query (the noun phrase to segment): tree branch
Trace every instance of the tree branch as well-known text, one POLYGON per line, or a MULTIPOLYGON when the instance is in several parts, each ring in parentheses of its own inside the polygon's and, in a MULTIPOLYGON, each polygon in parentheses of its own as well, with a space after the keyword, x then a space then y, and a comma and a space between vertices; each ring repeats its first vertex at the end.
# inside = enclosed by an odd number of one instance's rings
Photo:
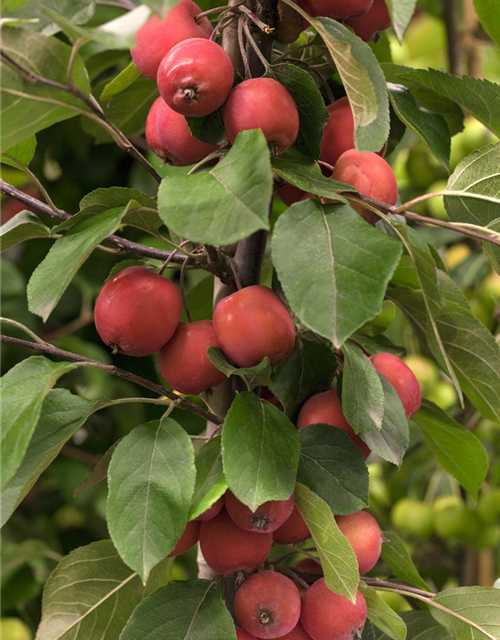
POLYGON ((113 365, 108 365, 98 361, 87 358, 65 350, 60 349, 47 343, 41 344, 20 339, 4 335, 0 335, 0 342, 6 343, 40 352, 56 357, 76 362, 83 362, 96 367, 110 374, 132 382, 161 396, 164 396, 175 402, 178 407, 195 414, 206 420, 218 425, 222 425, 223 419, 168 390, 163 386, 113 365))

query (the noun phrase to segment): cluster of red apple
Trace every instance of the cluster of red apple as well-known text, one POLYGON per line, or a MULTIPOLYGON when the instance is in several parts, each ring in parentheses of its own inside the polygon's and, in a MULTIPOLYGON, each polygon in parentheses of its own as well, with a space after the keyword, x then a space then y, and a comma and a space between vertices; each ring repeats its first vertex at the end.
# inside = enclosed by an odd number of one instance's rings
MULTIPOLYGON (((210 39, 214 28, 193 0, 181 0, 162 21, 155 15, 138 31, 135 48, 132 53, 136 65, 143 74, 157 81, 160 96, 151 107, 146 124, 146 138, 151 150, 173 165, 191 165, 204 159, 219 147, 199 140, 191 134, 186 117, 204 117, 223 107, 223 118, 227 138, 232 144, 240 131, 261 128, 273 153, 281 154, 296 141, 299 130, 299 114, 293 98, 283 85, 271 78, 250 78, 233 87, 234 71, 231 59, 220 45, 210 39)), ((391 166, 378 154, 355 151, 353 114, 347 97, 328 105, 329 118, 324 130, 320 159, 334 168, 332 178, 352 185, 360 194, 393 206, 397 198, 397 185, 391 166)), ((324 16, 344 21, 363 39, 368 40, 390 25, 390 17, 384 0, 301 0, 300 4, 312 17, 324 16)), ((311 196, 289 184, 278 191, 285 203, 290 204, 311 196)), ((365 207, 358 206, 359 213, 372 224, 378 220, 377 215, 365 207)), ((324 168, 325 173, 331 176, 331 171, 324 168)))

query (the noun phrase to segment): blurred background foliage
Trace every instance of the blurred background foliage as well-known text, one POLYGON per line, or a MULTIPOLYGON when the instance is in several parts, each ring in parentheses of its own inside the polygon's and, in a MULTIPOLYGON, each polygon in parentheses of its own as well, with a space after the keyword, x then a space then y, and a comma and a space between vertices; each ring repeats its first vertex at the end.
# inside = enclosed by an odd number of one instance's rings
MULTIPOLYGON (((405 538, 422 575, 439 589, 457 585, 481 584, 491 586, 500 573, 500 426, 482 418, 470 407, 460 411, 453 387, 419 348, 409 323, 389 305, 387 337, 397 344, 422 385, 425 397, 452 413, 481 439, 491 457, 491 473, 477 505, 464 495, 454 480, 437 466, 416 428, 402 470, 376 460, 370 463, 371 507, 383 529, 395 528, 405 538)), ((105 519, 107 484, 101 481, 83 492, 75 493, 110 446, 137 425, 160 416, 161 408, 145 404, 116 405, 91 417, 34 486, 2 533, 2 637, 6 640, 29 640, 39 621, 42 587, 59 558, 77 547, 107 537, 105 519)), ((2 260, 2 315, 19 320, 55 345, 109 363, 111 357, 100 341, 92 323, 93 301, 118 258, 101 251, 83 265, 46 325, 27 311, 26 281, 50 247, 46 240, 34 240, 7 250, 2 260)), ((80 199, 95 188, 127 185, 154 195, 156 186, 145 170, 107 140, 96 145, 91 127, 76 117, 37 134, 38 148, 31 169, 40 178, 58 207, 76 213, 80 199)), ((402 46, 386 34, 373 48, 380 59, 414 67, 447 69, 500 82, 500 50, 488 41, 467 1, 422 0, 402 46), (456 16, 451 26, 442 17, 452 4, 456 16)), ((475 315, 500 339, 500 276, 493 273, 479 245, 448 230, 428 227, 420 230, 439 253, 455 282, 464 290, 475 315)), ((446 187, 447 174, 416 136, 407 130, 388 158, 396 170, 402 201, 446 187)), ((144 391, 95 369, 82 368, 63 378, 62 385, 89 399, 142 395, 144 391)), ((82 50, 94 85, 101 87, 131 62, 128 51, 95 52, 82 50)), ((466 118, 464 129, 453 138, 451 168, 472 151, 495 140, 477 120, 466 118)), ((135 114, 121 126, 144 149, 143 128, 148 108, 156 96, 153 83, 141 78, 140 95, 132 96, 135 114)), ((190 272, 187 281, 191 310, 195 319, 211 317, 212 277, 190 272)), ((117 356, 114 363, 155 381, 162 378, 153 357, 137 359, 117 356)), ((180 579, 196 576, 195 550, 172 562, 173 577, 180 579)), ((2 176, 7 181, 36 195, 36 189, 22 172, 3 165, 2 176)), ((97 4, 90 26, 102 24, 123 14, 122 10, 97 4)), ((438 198, 419 204, 418 213, 446 220, 443 202, 438 198)), ((193 435, 205 428, 201 419, 177 410, 174 417, 193 435)), ((27 355, 11 345, 2 346, 2 365, 4 372, 27 355)), ((2 223, 24 207, 2 198, 2 223)), ((408 606, 397 594, 383 594, 396 611, 408 606)), ((164 174, 188 169, 160 167, 158 159, 149 152, 148 159, 164 174)), ((157 242, 135 230, 133 238, 147 245, 157 242)), ((270 284, 272 276, 270 265, 264 264, 263 284, 270 284)), ((274 213, 276 217, 286 208, 277 198, 274 213)), ((7 333, 23 337, 9 326, 7 333)), ((171 278, 178 278, 178 272, 171 269, 171 278)), ((335 77, 330 81, 335 94, 335 77)))

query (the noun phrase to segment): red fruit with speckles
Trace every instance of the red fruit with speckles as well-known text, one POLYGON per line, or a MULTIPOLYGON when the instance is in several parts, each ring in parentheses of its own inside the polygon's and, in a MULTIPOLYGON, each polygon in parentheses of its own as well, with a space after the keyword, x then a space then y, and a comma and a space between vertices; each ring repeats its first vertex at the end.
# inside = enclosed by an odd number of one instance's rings
POLYGON ((369 11, 363 16, 352 18, 346 22, 360 38, 367 42, 374 40, 380 32, 386 30, 391 24, 391 18, 385 0, 375 0, 369 11))
POLYGON ((364 458, 368 458, 370 451, 368 447, 354 431, 345 418, 340 401, 335 390, 331 390, 312 396, 303 406, 298 417, 297 427, 301 429, 313 424, 327 424, 340 429, 348 435, 361 452, 364 458))
POLYGON ((294 507, 294 496, 292 495, 289 499, 282 501, 268 501, 257 508, 255 512, 238 500, 230 490, 225 494, 225 505, 228 513, 235 524, 244 530, 256 533, 270 533, 276 531, 290 516, 294 507))
POLYGON ((297 507, 295 505, 292 512, 289 517, 279 528, 274 531, 274 541, 279 544, 296 544, 309 538, 311 535, 310 531, 305 521, 297 507))
POLYGON ((320 152, 320 159, 325 162, 333 166, 344 152, 354 148, 354 119, 352 110, 349 101, 347 97, 343 97, 328 106, 328 121, 323 130, 323 135, 320 152))
POLYGON ((221 511, 224 506, 224 496, 221 496, 212 506, 195 519, 198 521, 207 521, 211 520, 217 516, 221 511))
POLYGON ((186 552, 194 546, 198 542, 199 536, 200 527, 200 523, 196 521, 192 521, 187 524, 185 529, 183 533, 179 539, 173 551, 170 553, 168 557, 174 557, 182 554, 186 552))
POLYGON ((228 97, 233 84, 234 71, 232 61, 222 47, 215 42, 201 38, 193 38, 182 42, 173 47, 163 59, 158 70, 157 78, 158 88, 162 97, 171 109, 186 116, 199 117, 206 116, 215 111, 224 104, 228 97))
POLYGON ((235 87, 224 106, 223 112, 224 124, 227 136, 230 142, 234 143, 236 137, 242 130, 261 129, 273 152, 278 155, 282 153, 294 143, 298 135, 299 129, 299 116, 297 107, 289 92, 282 84, 271 78, 257 78, 246 80, 235 87))
POLYGON ((253 575, 246 580, 237 592, 234 601, 234 609, 237 620, 246 631, 261 639, 272 639, 281 637, 293 630, 299 621, 301 609, 301 600, 299 592, 295 584, 288 577, 273 571, 263 571, 253 575))
POLYGON ((422 400, 420 387, 417 379, 412 371, 402 360, 390 353, 378 353, 371 357, 371 361, 376 370, 387 379, 390 384, 394 387, 398 394, 405 410, 406 416, 409 418, 420 409, 422 400))
POLYGON ((137 67, 142 74, 152 79, 156 79, 158 68, 165 55, 176 45, 184 40, 192 38, 210 38, 213 28, 209 20, 206 16, 196 21, 195 18, 201 11, 197 4, 191 0, 182 0, 171 9, 163 21, 155 14, 137 31, 135 48, 131 49, 132 56, 137 67))
POLYGON ((226 357, 240 367, 251 367, 260 363, 264 357, 268 357, 272 365, 281 363, 292 354, 295 344, 295 334, 293 321, 286 307, 271 289, 258 285, 242 289, 220 301, 214 311, 213 322, 217 340, 226 357))
POLYGON ((187 166, 198 162, 214 151, 218 149, 217 145, 208 144, 197 139, 191 134, 186 120, 184 116, 172 110, 160 97, 154 104, 150 113, 151 121, 147 130, 147 140, 152 150, 173 165, 182 166, 187 166), (154 128, 154 120, 156 116, 156 132, 154 128))
POLYGON ((373 0, 307 0, 312 16, 317 17, 328 17, 339 20, 345 20, 352 16, 357 16, 365 14, 373 4, 373 0))
POLYGON ((142 267, 133 266, 123 270, 109 280, 102 289, 96 301, 94 312, 95 326, 103 342, 114 350, 127 355, 139 357, 150 355, 161 348, 172 337, 179 323, 182 309, 181 295, 175 285, 168 279, 142 267))
POLYGON ((324 580, 322 577, 310 587, 304 596, 302 604, 301 623, 313 640, 353 640, 360 636, 366 622, 367 614, 367 606, 363 595, 358 591, 355 605, 346 598, 334 593, 327 588, 324 580))
POLYGON ((266 560, 272 545, 272 533, 258 534, 243 530, 235 524, 224 509, 214 519, 201 523, 200 534, 200 547, 207 564, 215 571, 224 575, 228 576, 240 571, 250 572, 258 568, 266 560))
POLYGON ((375 518, 370 514, 364 511, 360 511, 349 515, 336 517, 337 524, 353 549, 358 561, 360 574, 362 575, 370 571, 376 564, 380 558, 383 539, 383 534, 375 518))
POLYGON ((227 377, 213 365, 207 355, 207 349, 218 346, 212 322, 207 320, 190 323, 180 323, 174 335, 169 341, 159 352, 159 365, 163 376, 168 383, 177 391, 184 394, 196 395, 210 388, 218 385, 227 377))
MULTIPOLYGON (((368 152, 358 152, 353 149, 343 153, 336 163, 332 177, 336 180, 350 184, 361 194, 389 205, 395 205, 398 195, 398 185, 392 168, 385 160, 376 153, 368 152)), ((377 214, 360 205, 354 208, 369 222, 375 224, 379 219, 377 214)))

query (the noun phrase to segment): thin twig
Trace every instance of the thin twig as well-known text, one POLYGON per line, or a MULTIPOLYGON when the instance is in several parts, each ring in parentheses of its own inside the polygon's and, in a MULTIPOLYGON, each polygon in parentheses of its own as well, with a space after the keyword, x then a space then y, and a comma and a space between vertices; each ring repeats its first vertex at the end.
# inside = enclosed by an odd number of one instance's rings
POLYGON ((251 72, 248 59, 245 43, 244 44, 243 30, 245 19, 243 16, 240 16, 238 20, 238 28, 237 30, 239 47, 245 71, 245 78, 250 80, 251 76, 251 72))
POLYGON ((251 46, 262 64, 267 71, 271 67, 268 61, 262 53, 254 39, 248 26, 247 21, 245 21, 243 25, 243 29, 248 42, 251 46))
POLYGON ((15 158, 8 154, 4 154, 5 157, 10 159, 16 166, 28 176, 40 191, 44 199, 47 204, 56 215, 61 212, 56 206, 50 197, 48 193, 43 185, 36 175, 25 165, 15 158))
POLYGON ((422 595, 423 597, 432 598, 435 594, 431 591, 427 591, 413 587, 383 580, 376 578, 363 578, 363 581, 370 586, 374 587, 376 589, 385 587, 386 588, 397 588, 401 587, 406 591, 413 594, 422 595))
POLYGON ((209 9, 204 11, 200 13, 195 16, 195 21, 198 23, 201 18, 214 14, 219 13, 221 16, 229 12, 233 13, 234 11, 233 7, 229 7, 227 6, 221 6, 209 9))
POLYGON ((218 416, 179 396, 162 386, 147 379, 115 366, 96 361, 56 347, 47 343, 41 344, 11 337, 4 335, 0 335, 0 341, 36 351, 67 360, 89 364, 110 374, 132 382, 157 394, 168 398, 173 401, 177 402, 178 406, 218 425, 222 424, 223 420, 218 416))
POLYGON ((227 261, 230 266, 234 276, 236 286, 238 290, 242 289, 242 284, 240 280, 237 268, 234 259, 226 252, 222 250, 223 255, 224 254, 227 261))
POLYGON ((185 284, 185 271, 188 261, 185 261, 181 267, 180 276, 180 286, 181 296, 183 304, 189 323, 192 323, 193 321, 188 304, 187 299, 185 284))
POLYGON ((266 34, 271 35, 274 33, 275 29, 266 24, 262 21, 250 10, 244 5, 239 5, 239 11, 243 13, 260 29, 266 34))

